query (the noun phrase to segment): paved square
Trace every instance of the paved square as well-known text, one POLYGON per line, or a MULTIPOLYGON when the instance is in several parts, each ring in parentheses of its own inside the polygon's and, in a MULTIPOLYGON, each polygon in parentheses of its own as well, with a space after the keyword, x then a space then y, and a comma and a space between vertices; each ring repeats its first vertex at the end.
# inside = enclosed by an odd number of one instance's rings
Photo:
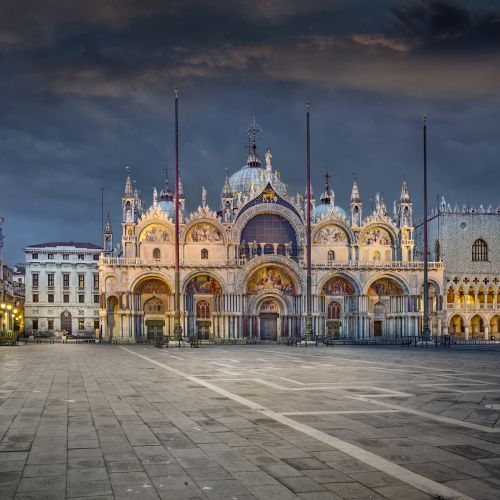
POLYGON ((0 499, 57 498, 286 499, 386 498, 393 499, 458 498, 496 499, 500 498, 500 351, 432 350, 369 347, 291 348, 276 346, 241 346, 175 350, 140 346, 60 345, 25 345, 0 350, 0 499))

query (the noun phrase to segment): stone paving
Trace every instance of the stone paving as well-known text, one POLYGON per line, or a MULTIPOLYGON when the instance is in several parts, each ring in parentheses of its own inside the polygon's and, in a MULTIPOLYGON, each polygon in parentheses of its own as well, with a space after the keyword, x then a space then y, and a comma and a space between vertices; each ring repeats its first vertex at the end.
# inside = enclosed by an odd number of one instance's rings
POLYGON ((368 347, 322 347, 240 346, 174 350, 140 346, 61 345, 57 344, 0 348, 0 499, 118 498, 217 499, 355 499, 500 498, 500 352, 368 347))

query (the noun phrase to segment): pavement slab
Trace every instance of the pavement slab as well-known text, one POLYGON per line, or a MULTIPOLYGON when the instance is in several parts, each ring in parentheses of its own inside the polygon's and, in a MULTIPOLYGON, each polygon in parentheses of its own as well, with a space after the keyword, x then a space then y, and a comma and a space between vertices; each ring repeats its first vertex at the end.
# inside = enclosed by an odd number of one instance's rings
POLYGON ((500 403, 500 351, 417 349, 361 346, 294 348, 279 346, 206 346, 193 350, 158 349, 143 345, 41 345, 0 347, 0 499, 86 498, 99 499, 293 499, 419 499, 440 498, 497 500, 500 489, 500 410, 488 406, 500 403))

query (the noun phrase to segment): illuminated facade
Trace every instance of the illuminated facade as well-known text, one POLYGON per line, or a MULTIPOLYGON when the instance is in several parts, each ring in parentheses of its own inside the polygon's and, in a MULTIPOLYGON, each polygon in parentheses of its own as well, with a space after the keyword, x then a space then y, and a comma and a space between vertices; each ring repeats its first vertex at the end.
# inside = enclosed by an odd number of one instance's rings
POLYGON ((25 304, 25 329, 27 333, 46 332, 50 334, 63 330, 75 336, 94 335, 99 326, 99 284, 98 261, 102 248, 93 244, 73 242, 50 242, 28 246, 25 250, 26 275, 25 280, 26 299, 25 304))
POLYGON ((465 205, 460 208, 456 204, 453 208, 443 197, 440 204, 429 216, 429 253, 431 259, 443 261, 445 268, 444 306, 446 313, 445 332, 462 339, 500 339, 500 207, 469 207, 465 205))
MULTIPOLYGON (((305 317, 305 204, 302 196, 290 197, 278 171, 273 169, 271 151, 267 150, 263 166, 253 138, 246 165, 224 181, 219 210, 213 211, 208 207, 204 188, 200 206, 191 214, 186 214, 184 193, 180 192, 181 317, 184 334, 199 337, 242 338, 255 337, 272 340, 303 334, 305 317)), ((407 184, 403 183, 399 202, 394 204, 394 213, 389 216, 383 197, 376 194, 374 209, 365 215, 356 180, 353 184, 349 208, 345 210, 335 204, 335 195, 326 178, 326 186, 318 204, 313 203, 312 247, 313 317, 314 332, 321 336, 366 338, 375 337, 394 338, 418 334, 421 329, 421 296, 423 277, 423 264, 414 260, 412 206, 407 184)), ((137 191, 133 189, 130 173, 126 181, 122 204, 123 210, 121 244, 114 251, 110 223, 105 232, 105 252, 99 261, 100 283, 100 323, 103 339, 128 341, 161 333, 171 336, 174 322, 174 197, 166 182, 159 196, 155 188, 151 207, 146 208, 137 191)), ((434 333, 441 332, 444 313, 442 309, 443 263, 431 262, 430 267, 431 324, 434 333)))

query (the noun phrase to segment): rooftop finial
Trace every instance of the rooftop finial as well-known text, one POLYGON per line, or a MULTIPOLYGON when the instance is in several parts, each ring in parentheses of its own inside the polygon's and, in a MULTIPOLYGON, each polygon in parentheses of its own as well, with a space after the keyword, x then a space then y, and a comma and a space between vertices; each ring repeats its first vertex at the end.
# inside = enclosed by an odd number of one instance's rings
POLYGON ((247 165, 251 167, 260 167, 261 163, 260 159, 256 152, 256 139, 262 132, 255 120, 255 115, 252 121, 247 130, 248 136, 248 156, 247 165))
POLYGON ((331 177, 326 167, 325 168, 325 172, 324 176, 325 180, 325 190, 328 191, 329 191, 329 181, 331 177))

